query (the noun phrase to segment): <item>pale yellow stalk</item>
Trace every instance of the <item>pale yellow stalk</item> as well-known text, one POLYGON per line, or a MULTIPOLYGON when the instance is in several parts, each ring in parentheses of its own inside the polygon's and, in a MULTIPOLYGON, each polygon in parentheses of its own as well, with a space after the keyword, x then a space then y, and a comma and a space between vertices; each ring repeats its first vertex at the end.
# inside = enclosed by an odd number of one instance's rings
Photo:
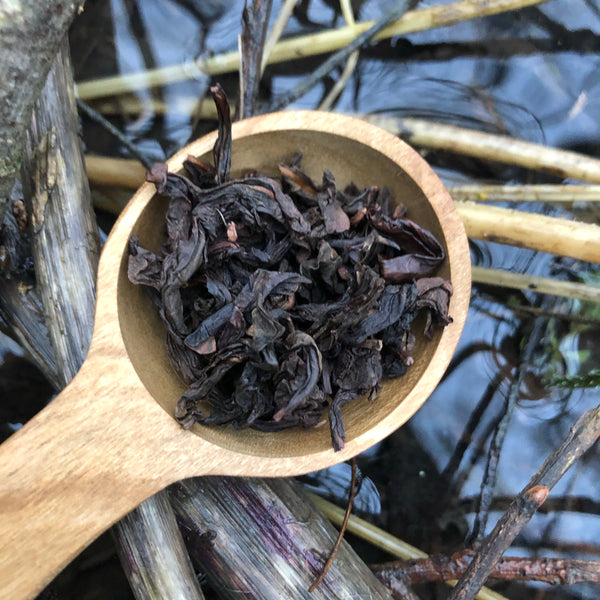
POLYGON ((600 160, 579 153, 557 149, 542 145, 524 141, 504 135, 491 134, 465 128, 412 118, 400 118, 376 115, 365 115, 365 119, 400 136, 411 144, 510 164, 542 171, 563 178, 572 178, 591 183, 600 183, 600 160))
POLYGON ((552 185, 540 184, 538 185, 458 185, 448 186, 448 190, 454 199, 458 201, 499 202, 541 202, 562 203, 585 202, 600 202, 600 185, 552 185))
POLYGON ((591 262, 600 263, 600 229, 598 225, 498 207, 483 205, 472 202, 456 202, 456 206, 469 237, 481 240, 497 242, 591 262))
POLYGON ((473 282, 508 288, 535 292, 585 301, 600 303, 600 286, 560 280, 556 279, 512 272, 500 269, 495 269, 472 266, 472 278, 473 282))
MULTIPOLYGON (((233 51, 167 67, 136 73, 103 78, 79 83, 76 88, 79 98, 87 101, 97 98, 115 95, 189 79, 199 71, 208 75, 216 75, 229 72, 236 72, 239 68, 239 52, 233 51)), ((463 0, 408 12, 397 22, 380 33, 375 39, 384 39, 419 31, 452 25, 459 22, 501 13, 543 3, 547 0, 463 0)), ((269 64, 284 62, 303 57, 329 53, 344 47, 353 39, 371 27, 376 21, 370 21, 320 33, 299 36, 278 42, 273 49, 269 58, 269 64)))

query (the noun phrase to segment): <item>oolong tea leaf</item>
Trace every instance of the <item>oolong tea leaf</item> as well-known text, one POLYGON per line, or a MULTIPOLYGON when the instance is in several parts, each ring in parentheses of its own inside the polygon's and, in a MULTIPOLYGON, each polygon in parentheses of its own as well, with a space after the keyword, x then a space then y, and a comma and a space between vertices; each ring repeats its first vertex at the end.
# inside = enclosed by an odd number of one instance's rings
POLYGON ((414 337, 410 327, 418 313, 425 313, 426 337, 452 321, 447 312, 453 285, 434 273, 446 257, 442 246, 432 233, 408 218, 402 205, 397 205, 387 188, 347 186, 341 190, 327 167, 319 184, 302 171, 300 153, 278 166, 279 178, 252 172, 239 179, 231 179, 231 124, 227 101, 219 86, 213 89, 221 122, 212 167, 191 156, 185 163, 186 175, 168 172, 166 165, 156 165, 146 176, 170 200, 166 216, 166 241, 157 254, 144 248, 136 237, 130 239, 128 273, 131 282, 145 286, 165 324, 168 355, 188 387, 177 403, 176 417, 186 429, 195 423, 253 428, 270 433, 292 427, 315 428, 328 418, 334 450, 344 448, 343 406, 364 395, 373 400, 380 389, 381 378, 402 376, 413 362, 414 337))

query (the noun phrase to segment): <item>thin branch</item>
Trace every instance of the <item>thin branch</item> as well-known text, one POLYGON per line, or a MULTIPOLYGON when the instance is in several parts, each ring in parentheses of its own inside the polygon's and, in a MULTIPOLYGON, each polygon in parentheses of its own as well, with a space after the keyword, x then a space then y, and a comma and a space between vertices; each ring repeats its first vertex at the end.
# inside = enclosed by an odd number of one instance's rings
POLYGON ((563 443, 548 459, 511 505, 485 540, 478 548, 471 563, 448 598, 448 600, 470 600, 474 598, 496 563, 547 496, 549 491, 572 465, 594 444, 600 435, 600 406, 584 413, 577 421, 563 443))
POLYGON ((131 156, 137 159, 148 170, 152 168, 153 162, 146 158, 143 153, 142 154, 119 129, 114 126, 105 118, 99 113, 80 99, 77 99, 77 105, 78 109, 91 119, 99 124, 103 128, 120 142, 127 149, 131 156))
POLYGON ((354 457, 351 462, 352 464, 350 488, 348 501, 344 517, 338 536, 326 562, 316 580, 311 585, 308 590, 310 594, 322 583, 334 560, 343 539, 351 512, 356 491, 356 479, 357 469, 356 460, 354 457))
POLYGON ((261 66, 261 74, 263 73, 269 61, 273 49, 281 37, 287 25, 295 7, 297 0, 285 0, 272 27, 269 32, 266 40, 264 44, 261 66))
MULTIPOLYGON (((518 581, 535 581, 548 583, 554 585, 571 585, 579 583, 600 583, 600 562, 560 558, 541 558, 508 557, 500 559, 490 574, 490 578, 501 580, 518 581)), ((460 578, 470 564, 473 554, 473 550, 464 550, 449 557, 442 555, 432 555, 426 559, 415 559, 408 561, 396 561, 372 566, 373 570, 382 581, 388 585, 396 579, 408 584, 420 584, 430 582, 441 582, 460 578)))
POLYGON ((448 597, 448 600, 472 600, 476 595, 500 558, 518 534, 529 521, 546 498, 549 492, 549 488, 543 485, 535 485, 523 491, 512 504, 508 512, 500 519, 495 527, 475 554, 471 562, 448 597))
POLYGON ((479 506, 474 522, 471 535, 471 540, 480 540, 484 537, 496 482, 497 471, 499 460, 513 412, 520 397, 521 389, 526 373, 527 368, 531 362, 533 354, 546 330, 547 322, 547 317, 538 317, 534 320, 532 329, 523 335, 521 342, 524 346, 519 359, 514 376, 511 380, 502 415, 494 430, 490 444, 481 488, 479 506))
MULTIPOLYGON (((596 515, 600 514, 600 502, 589 497, 575 496, 567 495, 569 496, 555 497, 550 497, 538 511, 542 513, 557 512, 573 512, 588 513, 592 515, 596 515)), ((507 496, 496 496, 493 501, 492 510, 501 511, 507 510, 514 498, 507 496)), ((459 499, 459 505, 462 511, 466 513, 474 511, 476 506, 476 498, 472 497, 468 497, 459 499)))
MULTIPOLYGON (((340 76, 324 99, 319 103, 318 110, 329 110, 334 103, 343 91, 347 84, 357 65, 360 52, 357 50, 349 56, 340 76)), ((340 0, 340 8, 348 25, 354 25, 355 21, 350 0, 340 0)))

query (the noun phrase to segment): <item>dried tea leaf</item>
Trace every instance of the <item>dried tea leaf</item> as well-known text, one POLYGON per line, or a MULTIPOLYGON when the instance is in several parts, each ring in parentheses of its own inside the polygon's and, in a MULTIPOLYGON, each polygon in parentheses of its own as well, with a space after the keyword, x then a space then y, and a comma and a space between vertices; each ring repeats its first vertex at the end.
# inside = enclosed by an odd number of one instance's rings
POLYGON ((227 100, 219 85, 212 89, 219 115, 219 131, 214 150, 214 168, 190 156, 184 165, 189 175, 169 173, 165 165, 155 165, 146 176, 170 202, 166 215, 167 239, 158 254, 144 249, 136 238, 130 239, 128 274, 131 281, 147 288, 167 328, 167 353, 189 387, 177 403, 176 416, 183 426, 227 424, 272 432, 291 427, 316 427, 328 413, 333 447, 339 451, 345 443, 342 406, 364 395, 373 399, 380 388, 382 377, 402 376, 413 362, 414 337, 410 328, 418 312, 426 315, 425 335, 431 338, 435 329, 451 322, 448 312, 452 283, 433 275, 446 256, 443 247, 431 233, 407 217, 405 207, 395 205, 389 190, 375 186, 362 189, 353 184, 340 191, 331 172, 325 169, 320 185, 301 171, 301 153, 279 168, 280 180, 254 173, 240 179, 229 179, 231 155, 231 125, 227 100))

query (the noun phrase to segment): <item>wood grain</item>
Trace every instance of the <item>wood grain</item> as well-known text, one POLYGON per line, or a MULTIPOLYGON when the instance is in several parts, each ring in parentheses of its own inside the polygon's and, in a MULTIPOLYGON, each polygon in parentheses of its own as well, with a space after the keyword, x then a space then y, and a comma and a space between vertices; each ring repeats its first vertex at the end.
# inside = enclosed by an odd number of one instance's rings
MULTIPOLYGON (((172 482, 195 475, 245 475, 277 477, 309 472, 346 460, 385 437, 416 412, 436 386, 452 357, 466 318, 470 292, 470 261, 465 231, 450 197, 435 174, 416 152, 394 136, 364 122, 340 115, 304 111, 267 115, 235 123, 233 163, 238 170, 250 167, 267 170, 300 149, 305 152, 304 167, 317 178, 324 168, 331 168, 340 184, 349 183, 386 185, 409 209, 412 216, 439 236, 447 250, 448 259, 439 274, 451 278, 455 287, 449 310, 455 321, 428 344, 417 334, 417 358, 406 377, 385 382, 376 401, 351 403, 344 412, 347 434, 346 448, 337 454, 332 451, 327 428, 270 434, 199 427, 184 432, 170 415, 183 386, 166 359, 163 330, 138 289, 126 281, 126 246, 132 231, 145 243, 158 243, 164 202, 154 196, 153 187, 146 183, 135 195, 110 235, 100 261, 95 328, 91 348, 80 373, 50 405, 0 447, 0 588, 12 599, 33 597, 53 575, 105 529, 153 493, 172 482)), ((211 152, 215 137, 211 133, 179 153, 170 162, 171 170, 179 170, 188 153, 200 156, 211 152)))

